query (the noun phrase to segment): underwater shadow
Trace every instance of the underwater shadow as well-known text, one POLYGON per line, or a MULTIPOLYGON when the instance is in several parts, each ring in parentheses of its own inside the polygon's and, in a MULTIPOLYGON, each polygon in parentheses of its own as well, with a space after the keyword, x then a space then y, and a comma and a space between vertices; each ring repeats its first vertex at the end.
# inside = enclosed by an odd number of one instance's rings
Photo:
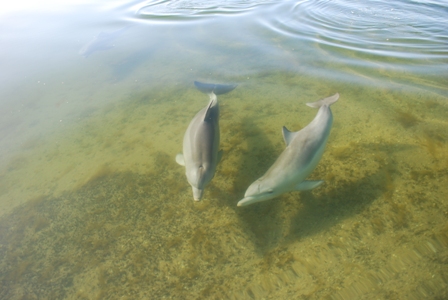
POLYGON ((364 143, 360 145, 360 146, 366 149, 370 150, 387 152, 390 153, 404 151, 413 150, 419 146, 408 144, 403 144, 383 143, 364 143))
POLYGON ((360 213, 374 201, 387 191, 384 190, 385 179, 383 170, 378 170, 377 172, 367 176, 355 182, 348 183, 328 193, 322 194, 321 196, 315 197, 312 192, 302 192, 300 195, 300 200, 303 204, 303 206, 296 215, 291 218, 290 222, 289 233, 281 244, 290 244, 308 236, 315 235, 322 231, 327 230, 343 220, 360 213))
POLYGON ((111 64, 113 81, 118 82, 124 79, 136 69, 143 63, 149 59, 153 54, 154 48, 147 47, 137 51, 129 55, 117 63, 111 64))
MULTIPOLYGON (((229 195, 226 197, 221 197, 221 204, 232 208, 238 217, 242 228, 248 233, 248 238, 252 240, 261 254, 268 252, 278 244, 281 231, 283 227, 281 219, 281 205, 276 201, 269 201, 246 207, 237 207, 237 202, 243 198, 246 190, 252 182, 263 175, 274 162, 282 150, 276 148, 266 136, 265 132, 256 125, 253 118, 246 118, 238 124, 233 124, 229 133, 235 141, 246 141, 247 145, 244 149, 231 149, 227 155, 236 157, 236 162, 232 162, 237 166, 238 171, 230 176, 233 176, 232 186, 232 194, 220 190, 219 193, 229 195)), ((279 135, 279 143, 282 138, 279 135)), ((237 144, 241 142, 234 142, 237 144)))

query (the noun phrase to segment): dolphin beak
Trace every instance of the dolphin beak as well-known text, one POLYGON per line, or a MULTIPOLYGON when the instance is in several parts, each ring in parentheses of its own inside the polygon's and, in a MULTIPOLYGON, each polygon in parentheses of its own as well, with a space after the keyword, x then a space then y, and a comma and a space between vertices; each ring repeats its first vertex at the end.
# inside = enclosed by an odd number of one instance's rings
POLYGON ((272 199, 278 196, 279 195, 263 194, 256 194, 254 195, 245 197, 237 203, 237 206, 245 206, 260 202, 261 202, 272 199))
POLYGON ((192 187, 194 200, 196 201, 200 201, 203 195, 203 189, 198 189, 194 187, 192 187))
POLYGON ((244 198, 238 202, 237 206, 246 206, 256 202, 257 202, 261 201, 256 198, 252 197, 246 197, 244 198))

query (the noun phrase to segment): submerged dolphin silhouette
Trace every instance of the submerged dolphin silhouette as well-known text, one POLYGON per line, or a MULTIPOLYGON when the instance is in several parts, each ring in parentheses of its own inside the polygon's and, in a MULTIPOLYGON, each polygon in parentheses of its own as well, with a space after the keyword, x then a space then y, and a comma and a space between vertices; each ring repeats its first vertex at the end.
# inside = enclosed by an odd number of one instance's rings
POLYGON ((285 127, 283 127, 283 136, 286 144, 286 148, 263 176, 251 184, 247 190, 243 199, 238 202, 237 206, 244 206, 274 198, 284 193, 297 190, 300 191, 313 189, 323 183, 323 180, 311 181, 305 180, 316 167, 322 156, 331 129, 333 118, 330 106, 338 100, 340 94, 336 94, 332 96, 312 103, 307 103, 309 107, 319 108, 317 115, 306 127, 297 132, 291 132, 285 127))
POLYGON ((181 165, 185 166, 187 179, 192 188, 194 200, 199 201, 202 197, 204 189, 214 176, 217 165, 221 157, 222 151, 219 151, 219 142, 220 138, 219 125, 219 106, 216 95, 227 93, 234 89, 237 85, 226 85, 202 83, 195 81, 194 84, 200 91, 209 95, 210 99, 209 104, 197 113, 190 123, 184 136, 183 143, 183 153, 176 154, 176 162, 181 165))
POLYGON ((113 48, 113 44, 112 43, 116 38, 120 36, 133 25, 129 25, 122 28, 112 32, 106 33, 108 32, 100 32, 99 34, 86 44, 79 50, 79 54, 86 58, 93 53, 97 51, 107 50, 113 48))

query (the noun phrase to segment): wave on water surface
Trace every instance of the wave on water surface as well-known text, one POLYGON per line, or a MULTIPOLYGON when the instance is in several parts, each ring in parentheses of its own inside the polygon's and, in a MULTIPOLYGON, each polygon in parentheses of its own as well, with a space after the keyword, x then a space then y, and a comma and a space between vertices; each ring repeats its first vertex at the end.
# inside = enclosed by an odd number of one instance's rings
MULTIPOLYGON (((389 57, 422 59, 423 58, 448 58, 446 44, 448 40, 448 9, 440 3, 433 1, 385 1, 375 0, 366 2, 350 1, 327 1, 305 1, 295 2, 289 9, 288 14, 276 12, 268 25, 272 29, 282 34, 318 43, 339 49, 353 50, 370 54, 389 57)), ((278 10, 286 10, 281 5, 278 10)))
POLYGON ((198 18, 213 15, 226 15, 243 13, 251 10, 259 6, 272 2, 272 0, 250 1, 246 1, 242 0, 236 1, 210 0, 212 1, 200 0, 156 0, 142 3, 134 7, 137 9, 136 16, 143 19, 179 19, 198 18))

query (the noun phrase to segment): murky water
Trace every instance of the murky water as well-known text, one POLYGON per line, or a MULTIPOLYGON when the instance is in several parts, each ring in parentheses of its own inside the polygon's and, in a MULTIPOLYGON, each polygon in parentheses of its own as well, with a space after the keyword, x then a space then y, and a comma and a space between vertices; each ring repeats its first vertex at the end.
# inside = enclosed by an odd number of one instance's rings
POLYGON ((0 299, 447 299, 448 295, 448 9, 444 1, 337 1, 171 1, 83 3, 63 6, 52 4, 1 12, 0 85, 0 299), (310 123, 317 111, 304 105, 338 92, 342 96, 332 107, 334 124, 326 150, 311 179, 325 179, 325 184, 309 192, 294 192, 246 207, 236 207, 249 184, 262 175, 284 149, 282 125, 295 132, 310 123), (193 81, 239 84, 234 91, 220 96, 222 161, 201 202, 194 202, 183 169, 173 159, 182 149, 183 135, 193 115, 207 104, 209 98, 194 88, 193 81))

